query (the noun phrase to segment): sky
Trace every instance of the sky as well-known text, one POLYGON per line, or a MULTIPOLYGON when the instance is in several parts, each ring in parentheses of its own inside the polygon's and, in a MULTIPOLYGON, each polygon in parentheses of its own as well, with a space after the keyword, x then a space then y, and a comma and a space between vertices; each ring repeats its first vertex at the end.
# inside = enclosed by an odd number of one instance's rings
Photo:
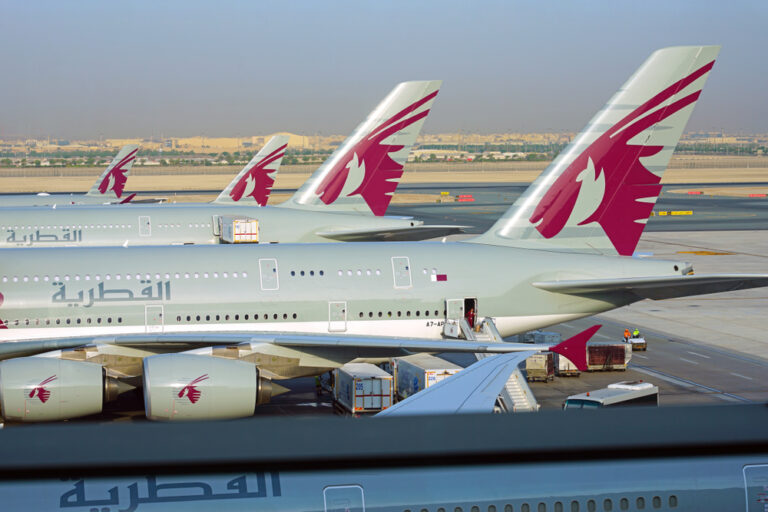
POLYGON ((646 0, 641 2, 599 1, 320 1, 316 0, 238 1, 26 1, 0 0, 0 137, 47 136, 72 139, 189 136, 246 136, 284 131, 309 135, 348 134, 396 83, 407 80, 440 79, 445 81, 424 129, 428 134, 464 131, 477 133, 578 131, 655 49, 672 45, 721 44, 722 51, 686 130, 768 133, 768 58, 768 1, 737 2, 646 0))

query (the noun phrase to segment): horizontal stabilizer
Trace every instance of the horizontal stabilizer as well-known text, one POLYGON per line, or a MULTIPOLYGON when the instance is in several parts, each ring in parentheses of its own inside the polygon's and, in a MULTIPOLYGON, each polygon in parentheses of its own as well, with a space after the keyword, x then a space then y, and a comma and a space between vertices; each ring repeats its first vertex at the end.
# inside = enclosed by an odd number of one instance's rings
POLYGON ((399 228, 394 227, 375 229, 359 229, 317 232, 317 235, 333 240, 344 242, 367 241, 414 241, 440 237, 461 233, 469 226, 443 225, 419 225, 415 226, 406 226, 399 228))
POLYGON ((631 292, 642 298, 658 300, 695 295, 725 292, 759 287, 768 286, 768 274, 711 274, 707 275, 659 276, 606 279, 600 279, 545 281, 533 282, 533 286, 546 291, 574 295, 582 295, 600 293, 623 292, 631 292))
POLYGON ((527 351, 484 358, 461 371, 377 414, 376 417, 383 416, 429 414, 488 413, 493 412, 495 401, 512 373, 527 358, 536 353, 533 349, 527 351))

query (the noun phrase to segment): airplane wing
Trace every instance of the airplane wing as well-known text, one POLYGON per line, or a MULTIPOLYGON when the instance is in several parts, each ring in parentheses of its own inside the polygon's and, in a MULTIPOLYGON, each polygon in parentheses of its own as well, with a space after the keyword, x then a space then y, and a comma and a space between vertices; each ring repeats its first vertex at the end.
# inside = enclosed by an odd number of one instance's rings
MULTIPOLYGON (((282 333, 258 334, 233 332, 228 333, 172 334, 146 334, 92 337, 79 337, 35 340, 31 341, 9 342, 0 344, 0 360, 34 355, 46 352, 96 345, 114 345, 138 348, 188 350, 203 347, 203 351, 213 346, 248 344, 270 344, 282 347, 300 348, 347 349, 359 349, 361 357, 366 357, 366 351, 398 350, 404 353, 423 352, 466 352, 501 353, 532 350, 532 344, 516 343, 479 343, 475 342, 428 340, 385 337, 338 335, 313 335, 282 333)), ((547 345, 540 345, 535 350, 548 350, 547 345)))
POLYGON ((504 385, 520 363, 537 352, 530 350, 485 358, 454 375, 424 390, 417 393, 376 415, 377 417, 384 416, 424 414, 488 413, 493 411, 494 404, 504 385))
POLYGON ((378 229, 340 230, 317 232, 317 235, 333 240, 344 242, 367 241, 416 241, 462 233, 469 226, 445 225, 419 225, 421 226, 393 227, 378 229))
POLYGON ((676 276, 619 278, 613 279, 598 279, 542 281, 531 283, 536 287, 547 291, 572 295, 583 295, 599 293, 624 292, 634 293, 639 297, 656 300, 695 295, 724 292, 757 287, 768 286, 768 274, 710 274, 698 276, 694 275, 676 276))

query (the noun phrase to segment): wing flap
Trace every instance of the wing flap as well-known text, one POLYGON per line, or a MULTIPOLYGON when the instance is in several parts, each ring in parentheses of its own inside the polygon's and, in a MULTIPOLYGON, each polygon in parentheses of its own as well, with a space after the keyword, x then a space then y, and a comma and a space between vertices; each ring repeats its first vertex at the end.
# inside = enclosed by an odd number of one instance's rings
POLYGON ((686 296, 724 292, 768 286, 768 274, 710 274, 703 275, 659 276, 603 279, 548 281, 533 282, 532 285, 540 289, 552 292, 574 295, 582 295, 600 293, 623 292, 631 292, 643 298, 658 300, 686 296))

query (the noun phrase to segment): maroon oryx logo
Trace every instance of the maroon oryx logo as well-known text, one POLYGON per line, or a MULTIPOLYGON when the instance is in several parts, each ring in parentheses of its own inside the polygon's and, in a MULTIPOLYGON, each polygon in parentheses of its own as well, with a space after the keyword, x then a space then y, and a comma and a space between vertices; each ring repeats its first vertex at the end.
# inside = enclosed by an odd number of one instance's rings
POLYGON ((104 178, 98 188, 101 194, 106 194, 110 190, 114 192, 119 199, 123 192, 127 179, 127 175, 128 169, 124 169, 123 167, 134 160, 138 151, 138 148, 136 148, 116 164, 110 170, 104 178))
POLYGON ((52 375, 35 386, 29 394, 29 398, 34 398, 36 397, 43 403, 47 402, 50 396, 51 391, 47 390, 44 386, 53 381, 57 379, 56 375, 52 375))
POLYGON ((193 380, 188 384, 182 388, 178 394, 178 398, 182 398, 186 395, 186 396, 192 404, 196 403, 199 399, 201 395, 201 391, 196 388, 197 384, 209 378, 207 374, 204 374, 193 380))

